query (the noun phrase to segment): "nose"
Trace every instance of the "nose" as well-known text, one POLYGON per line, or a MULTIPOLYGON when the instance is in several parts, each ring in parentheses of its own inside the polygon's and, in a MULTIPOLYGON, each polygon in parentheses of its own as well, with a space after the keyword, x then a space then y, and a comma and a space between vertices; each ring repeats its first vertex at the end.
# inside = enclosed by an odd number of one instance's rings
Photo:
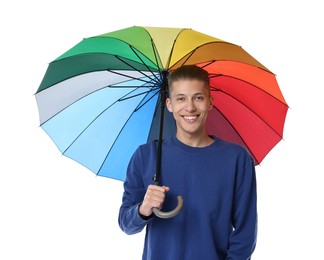
POLYGON ((186 110, 189 112, 191 112, 195 111, 196 108, 195 105, 194 101, 190 99, 188 99, 187 102, 186 106, 186 110))

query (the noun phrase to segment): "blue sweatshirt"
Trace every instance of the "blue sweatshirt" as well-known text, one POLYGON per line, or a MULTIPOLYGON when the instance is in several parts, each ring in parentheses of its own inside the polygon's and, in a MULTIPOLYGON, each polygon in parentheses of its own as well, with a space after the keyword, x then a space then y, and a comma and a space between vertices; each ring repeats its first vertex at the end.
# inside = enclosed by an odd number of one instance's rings
POLYGON ((124 192, 119 214, 119 225, 126 234, 135 234, 146 228, 146 233, 142 260, 243 260, 250 259, 255 247, 257 232, 257 213, 256 182, 254 162, 245 148, 235 144, 226 142, 215 137, 215 142, 207 147, 199 148, 191 147, 181 143, 175 136, 163 141, 162 152, 162 166, 160 184, 170 187, 170 191, 166 195, 162 210, 167 211, 174 209, 177 204, 177 196, 182 194, 184 201, 184 206, 182 210, 177 216, 167 219, 162 219, 153 215, 146 219, 141 217, 138 211, 148 185, 154 183, 153 178, 156 167, 156 142, 152 142, 139 147, 134 154, 128 166, 127 175, 124 185, 124 192))

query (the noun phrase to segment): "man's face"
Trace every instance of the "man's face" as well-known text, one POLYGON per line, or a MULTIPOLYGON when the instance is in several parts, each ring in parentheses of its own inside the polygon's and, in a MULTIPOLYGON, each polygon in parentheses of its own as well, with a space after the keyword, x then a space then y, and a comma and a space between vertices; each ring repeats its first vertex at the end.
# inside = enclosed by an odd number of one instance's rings
POLYGON ((205 123, 207 118, 208 112, 212 107, 212 98, 208 89, 204 82, 198 80, 186 79, 183 79, 173 82, 172 86, 170 89, 170 97, 166 100, 166 104, 169 111, 172 112, 176 122, 177 128, 177 136, 182 138, 186 138, 199 137, 206 134, 205 127, 205 123))

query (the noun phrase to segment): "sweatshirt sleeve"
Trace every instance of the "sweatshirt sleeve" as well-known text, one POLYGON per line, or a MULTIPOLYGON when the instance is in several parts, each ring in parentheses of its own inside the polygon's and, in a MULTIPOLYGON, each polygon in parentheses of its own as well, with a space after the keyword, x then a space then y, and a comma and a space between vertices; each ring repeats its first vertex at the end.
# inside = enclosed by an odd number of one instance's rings
POLYGON ((133 234, 141 232, 146 225, 152 218, 142 218, 139 213, 139 207, 141 204, 145 194, 146 190, 140 172, 140 155, 138 149, 134 154, 129 164, 127 169, 126 180, 124 183, 124 191, 122 199, 122 203, 119 212, 119 216, 118 220, 121 230, 128 234, 133 234))
POLYGON ((226 259, 229 260, 246 260, 251 259, 251 256, 255 248, 257 233, 257 204, 256 183, 255 168, 253 159, 247 156, 243 167, 237 167, 243 170, 238 172, 235 184, 235 191, 232 216, 233 230, 230 236, 229 242, 229 246, 226 259))

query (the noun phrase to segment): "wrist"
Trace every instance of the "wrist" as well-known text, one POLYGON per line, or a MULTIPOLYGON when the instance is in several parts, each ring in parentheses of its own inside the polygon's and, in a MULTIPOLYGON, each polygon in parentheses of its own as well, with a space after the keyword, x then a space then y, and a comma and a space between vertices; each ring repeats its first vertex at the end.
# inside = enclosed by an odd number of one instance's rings
POLYGON ((142 202, 138 207, 138 212, 141 218, 145 219, 145 220, 150 218, 151 217, 153 212, 152 211, 152 210, 149 211, 145 210, 145 206, 143 206, 142 202))

